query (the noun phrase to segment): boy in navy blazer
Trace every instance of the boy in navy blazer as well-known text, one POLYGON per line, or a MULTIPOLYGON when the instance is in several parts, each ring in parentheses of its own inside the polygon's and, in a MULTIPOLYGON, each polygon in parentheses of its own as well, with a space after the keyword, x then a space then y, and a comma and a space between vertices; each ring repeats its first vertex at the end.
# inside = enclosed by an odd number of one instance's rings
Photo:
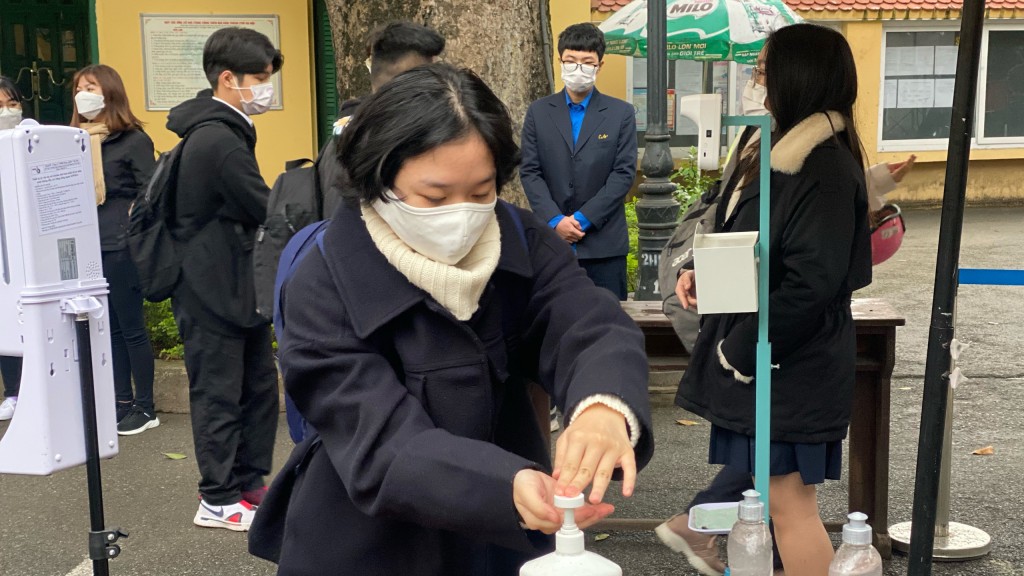
POLYGON ((521 180, 533 211, 566 241, 573 245, 579 262, 596 285, 609 289, 621 300, 626 300, 626 256, 629 250, 624 201, 634 181, 637 162, 637 145, 634 107, 626 102, 600 93, 594 86, 605 51, 604 35, 595 25, 584 23, 570 26, 559 35, 558 44, 564 90, 533 102, 525 117, 521 141, 522 151, 521 180))

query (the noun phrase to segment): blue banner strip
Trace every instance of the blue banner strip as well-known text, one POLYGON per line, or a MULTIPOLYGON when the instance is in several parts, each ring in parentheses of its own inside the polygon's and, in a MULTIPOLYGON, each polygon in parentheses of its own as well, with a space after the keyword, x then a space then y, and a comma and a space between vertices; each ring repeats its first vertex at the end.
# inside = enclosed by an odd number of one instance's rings
POLYGON ((959 271, 959 285, 984 285, 1024 286, 1024 270, 1000 269, 979 269, 961 268, 959 271))

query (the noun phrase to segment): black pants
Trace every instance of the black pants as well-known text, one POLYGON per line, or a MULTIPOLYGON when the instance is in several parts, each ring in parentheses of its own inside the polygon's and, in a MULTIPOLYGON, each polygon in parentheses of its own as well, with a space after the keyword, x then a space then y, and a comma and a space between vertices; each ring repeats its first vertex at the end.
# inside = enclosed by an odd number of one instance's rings
POLYGON ((0 375, 3 381, 4 397, 17 397, 19 394, 23 361, 22 357, 4 356, 0 356, 0 375))
POLYGON ((142 295, 139 285, 137 271, 128 250, 104 251, 102 255, 103 271, 109 285, 108 301, 110 310, 112 362, 116 401, 126 403, 133 402, 151 414, 155 409, 153 396, 154 374, 153 349, 146 329, 142 295), (134 393, 132 385, 134 378, 134 393))
POLYGON ((626 256, 618 256, 614 257, 602 258, 579 259, 579 263, 596 286, 606 288, 616 295, 620 301, 625 301, 627 297, 627 275, 626 256))
POLYGON ((184 342, 185 362, 190 384, 190 407, 196 457, 201 477, 198 491, 209 505, 226 505, 236 503, 241 499, 241 492, 263 486, 265 476, 270 473, 279 410, 277 369, 274 363, 269 325, 240 332, 236 335, 227 335, 203 326, 203 319, 196 317, 172 300, 175 318, 184 342))
MULTIPOLYGON (((754 488, 754 483, 750 474, 734 467, 728 466, 723 467, 708 486, 694 497, 687 509, 688 512, 693 506, 710 503, 721 502, 734 502, 743 500, 743 492, 754 488)), ((774 567, 781 570, 782 566, 774 533, 774 525, 770 522, 769 527, 772 532, 774 567)))

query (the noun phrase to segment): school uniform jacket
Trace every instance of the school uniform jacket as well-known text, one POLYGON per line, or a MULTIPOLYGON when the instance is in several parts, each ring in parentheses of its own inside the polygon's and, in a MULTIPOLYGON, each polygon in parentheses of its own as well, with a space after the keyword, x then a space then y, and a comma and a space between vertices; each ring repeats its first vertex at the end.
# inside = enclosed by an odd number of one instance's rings
POLYGON ((280 359, 287 392, 318 434, 298 446, 269 491, 250 531, 250 552, 278 563, 280 575, 358 574, 362 576, 514 576, 526 559, 550 550, 550 538, 521 528, 512 497, 512 478, 523 468, 551 469, 545 443, 526 390, 527 379, 538 381, 568 415, 583 398, 596 394, 618 395, 635 413, 643 429, 635 452, 642 467, 654 452, 647 393, 647 365, 641 333, 608 291, 595 287, 576 263, 570 247, 528 212, 520 210, 527 245, 502 202, 497 209, 501 238, 500 261, 471 320, 462 323, 389 264, 370 238, 358 207, 344 202, 337 210, 323 240, 323 253, 313 249, 301 262, 283 294, 285 327, 280 359))
MULTIPOLYGON (((771 195, 769 247, 769 338, 772 348, 771 419, 772 441, 814 443, 844 439, 849 424, 855 375, 856 337, 850 306, 852 292, 871 283, 871 254, 864 169, 836 135, 846 129, 842 116, 834 112, 811 116, 784 135, 771 149, 771 195)), ((724 428, 749 435, 754 433, 755 383, 749 380, 755 375, 758 314, 704 314, 689 366, 680 383, 676 403, 724 428)), ((756 180, 742 188, 732 213, 727 215, 728 197, 721 200, 716 220, 716 232, 757 231, 759 226, 760 188, 756 180)))

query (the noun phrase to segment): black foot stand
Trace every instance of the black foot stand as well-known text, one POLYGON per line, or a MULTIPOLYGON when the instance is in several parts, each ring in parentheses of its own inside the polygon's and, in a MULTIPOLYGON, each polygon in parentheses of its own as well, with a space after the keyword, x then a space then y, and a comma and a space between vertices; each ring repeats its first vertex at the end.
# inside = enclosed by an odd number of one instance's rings
POLYGON ((93 563, 93 576, 109 576, 109 560, 118 556, 121 550, 116 543, 121 537, 127 537, 128 533, 119 528, 105 528, 99 449, 90 334, 89 315, 85 313, 76 314, 75 324, 80 376, 84 431, 85 436, 86 462, 90 515, 89 556, 93 563))

